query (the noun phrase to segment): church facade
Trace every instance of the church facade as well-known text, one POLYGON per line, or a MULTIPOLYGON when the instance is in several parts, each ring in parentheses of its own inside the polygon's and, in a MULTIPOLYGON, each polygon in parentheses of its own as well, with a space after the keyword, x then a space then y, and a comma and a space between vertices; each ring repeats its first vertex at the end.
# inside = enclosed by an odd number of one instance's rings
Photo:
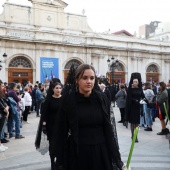
POLYGON ((132 72, 140 72, 142 76, 142 81, 156 81, 154 82, 163 81, 168 82, 170 78, 170 44, 166 42, 139 39, 135 37, 102 33, 95 33, 88 25, 86 16, 67 13, 63 12, 67 4, 61 0, 28 0, 32 2, 32 6, 27 6, 6 2, 4 5, 4 9, 0 17, 0 70, 1 80, 7 82, 19 82, 24 83, 28 81, 34 83, 37 81, 43 82, 49 79, 49 80, 54 76, 60 78, 63 83, 64 83, 70 67, 73 63, 76 67, 84 62, 92 65, 95 67, 97 76, 108 76, 110 83, 117 82, 128 83, 132 72))

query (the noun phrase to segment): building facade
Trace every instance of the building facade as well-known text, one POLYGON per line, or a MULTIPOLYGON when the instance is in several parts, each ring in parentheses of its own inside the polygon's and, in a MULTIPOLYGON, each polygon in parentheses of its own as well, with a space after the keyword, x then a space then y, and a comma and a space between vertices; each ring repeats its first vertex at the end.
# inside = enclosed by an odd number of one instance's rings
POLYGON ((133 37, 110 34, 95 33, 88 25, 86 16, 67 13, 63 12, 67 4, 61 0, 28 0, 32 2, 32 6, 25 6, 17 4, 13 4, 8 2, 4 3, 4 9, 0 17, 0 58, 1 62, 0 73, 2 81, 10 82, 14 81, 23 83, 29 81, 33 83, 38 81, 42 82, 41 76, 42 72, 42 66, 41 59, 45 57, 47 59, 58 59, 57 69, 58 71, 58 77, 64 82, 70 67, 74 63, 76 67, 82 63, 92 64, 95 67, 97 75, 107 75, 111 82, 123 82, 128 83, 132 72, 140 72, 142 76, 142 81, 163 81, 168 82, 170 78, 170 44, 166 42, 146 40, 133 37), (108 66, 107 60, 113 58, 113 57, 119 61, 116 66, 111 60, 108 66), (8 56, 6 58, 4 54, 8 56))

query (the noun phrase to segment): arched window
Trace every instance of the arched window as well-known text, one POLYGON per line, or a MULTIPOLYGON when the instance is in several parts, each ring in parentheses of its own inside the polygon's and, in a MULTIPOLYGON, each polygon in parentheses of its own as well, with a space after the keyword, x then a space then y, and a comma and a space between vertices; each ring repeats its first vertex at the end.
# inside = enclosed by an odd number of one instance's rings
POLYGON ((79 61, 74 59, 72 60, 71 60, 66 64, 65 69, 70 69, 70 68, 73 63, 75 68, 76 68, 81 64, 83 64, 79 61))
POLYGON ((31 64, 28 59, 27 59, 23 57, 17 57, 13 59, 12 60, 9 65, 9 67, 22 68, 20 67, 25 68, 31 68, 31 64))
POLYGON ((110 69, 116 71, 124 72, 124 66, 120 63, 112 63, 110 69))
POLYGON ((158 73, 158 67, 155 65, 153 64, 149 66, 148 67, 146 71, 148 73, 158 73))

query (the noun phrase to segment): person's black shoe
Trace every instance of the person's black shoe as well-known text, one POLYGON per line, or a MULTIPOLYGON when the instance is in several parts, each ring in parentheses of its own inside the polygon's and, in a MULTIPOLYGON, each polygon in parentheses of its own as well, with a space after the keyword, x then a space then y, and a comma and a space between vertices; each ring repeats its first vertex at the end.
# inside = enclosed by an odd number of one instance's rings
POLYGON ((138 143, 139 142, 138 139, 137 137, 135 142, 138 143))
POLYGON ((156 134, 159 135, 167 135, 169 133, 169 129, 165 128, 166 129, 162 129, 162 131, 156 134))
POLYGON ((4 138, 2 140, 1 138, 1 143, 8 143, 10 141, 4 138))
MULTIPOLYGON (((139 142, 137 136, 135 142, 136 143, 138 143, 139 142)), ((133 140, 133 137, 130 138, 133 140)))
POLYGON ((8 135, 5 131, 4 136, 5 137, 9 136, 8 135))
POLYGON ((9 134, 9 138, 15 137, 14 136, 14 134, 10 135, 9 134))
POLYGON ((147 131, 152 131, 152 128, 148 127, 143 130, 147 131))
POLYGON ((123 121, 121 120, 119 121, 117 122, 119 123, 123 123, 123 121))
POLYGON ((20 135, 18 136, 16 136, 15 139, 21 139, 26 138, 24 136, 20 135))

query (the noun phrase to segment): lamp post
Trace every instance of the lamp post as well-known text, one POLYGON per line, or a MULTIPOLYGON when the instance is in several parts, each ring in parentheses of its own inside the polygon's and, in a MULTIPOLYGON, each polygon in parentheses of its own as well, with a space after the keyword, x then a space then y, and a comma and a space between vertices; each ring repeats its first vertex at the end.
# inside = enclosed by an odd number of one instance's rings
POLYGON ((6 52, 5 54, 4 52, 3 57, 6 58, 7 56, 6 52))
POLYGON ((108 62, 108 67, 111 74, 110 73, 111 83, 112 85, 114 82, 114 69, 118 64, 119 63, 118 59, 115 59, 112 55, 111 61, 108 57, 107 64, 108 62))
MULTIPOLYGON (((2 55, 5 59, 7 56, 7 54, 5 53, 2 55)), ((0 60, 0 63, 5 63, 5 61, 0 60)), ((3 66, 0 64, 0 70, 1 70, 3 66)))

